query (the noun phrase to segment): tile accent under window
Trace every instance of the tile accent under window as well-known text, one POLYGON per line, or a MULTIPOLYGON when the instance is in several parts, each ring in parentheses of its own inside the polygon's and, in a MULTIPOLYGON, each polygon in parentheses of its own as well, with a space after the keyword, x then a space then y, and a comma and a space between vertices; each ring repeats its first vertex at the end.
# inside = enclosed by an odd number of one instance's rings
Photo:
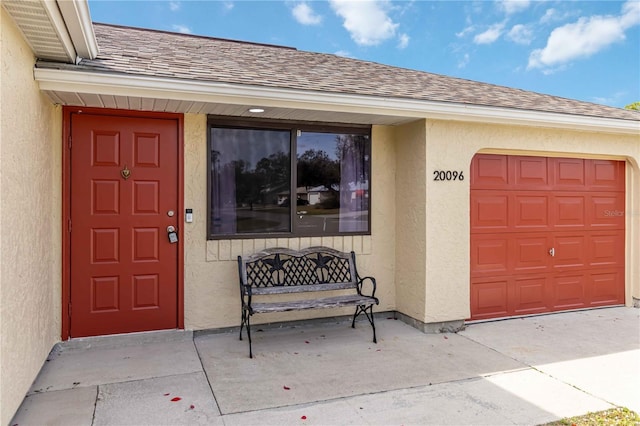
POLYGON ((352 250, 358 255, 367 255, 371 254, 371 236, 359 236, 325 237, 316 237, 288 238, 245 240, 207 240, 206 262, 229 261, 235 261, 238 255, 248 255, 262 250, 266 248, 277 247, 283 247, 296 250, 319 245, 330 247, 340 251, 348 252, 352 250))

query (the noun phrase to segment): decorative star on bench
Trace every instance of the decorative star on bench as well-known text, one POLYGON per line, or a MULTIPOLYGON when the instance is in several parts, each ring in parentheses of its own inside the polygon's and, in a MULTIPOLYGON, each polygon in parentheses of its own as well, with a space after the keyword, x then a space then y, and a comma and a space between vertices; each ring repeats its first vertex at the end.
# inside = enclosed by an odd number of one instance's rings
POLYGON ((284 264, 289 261, 287 260, 283 260, 280 258, 280 254, 276 254, 273 259, 269 259, 267 258, 263 259, 264 263, 270 266, 271 272, 274 272, 284 270, 284 264))
POLYGON ((329 273, 330 275, 329 268, 330 268, 329 263, 333 260, 332 256, 324 256, 320 253, 317 254, 317 259, 311 258, 312 261, 316 264, 317 270, 317 275, 320 282, 327 282, 329 279, 329 273))
POLYGON ((332 257, 330 256, 324 256, 320 253, 317 254, 317 259, 311 258, 311 259, 316 265, 319 268, 327 269, 329 261, 331 261, 332 257))

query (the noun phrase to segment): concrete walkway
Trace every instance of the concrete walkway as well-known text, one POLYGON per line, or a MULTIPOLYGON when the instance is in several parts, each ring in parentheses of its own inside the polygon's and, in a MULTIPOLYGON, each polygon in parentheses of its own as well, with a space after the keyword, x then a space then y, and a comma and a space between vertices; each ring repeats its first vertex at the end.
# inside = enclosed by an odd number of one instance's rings
POLYGON ((200 335, 176 331, 72 340, 53 351, 11 424, 16 425, 342 425, 415 425, 442 424, 534 425, 621 405, 640 413, 640 309, 610 308, 474 324, 458 334, 426 335, 405 324, 381 315, 377 317, 378 345, 371 343, 371 329, 366 322, 357 323, 355 331, 344 321, 302 325, 254 332, 254 359, 248 359, 248 342, 238 340, 236 333, 200 335))

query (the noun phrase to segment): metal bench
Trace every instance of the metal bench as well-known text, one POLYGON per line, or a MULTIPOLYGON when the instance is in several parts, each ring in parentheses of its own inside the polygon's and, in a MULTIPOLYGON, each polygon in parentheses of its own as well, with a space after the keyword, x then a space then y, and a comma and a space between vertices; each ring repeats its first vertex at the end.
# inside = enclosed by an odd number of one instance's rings
POLYGON ((240 336, 241 341, 243 329, 246 325, 251 359, 253 357, 251 341, 250 317, 257 313, 285 312, 318 308, 329 308, 349 306, 356 306, 351 326, 355 328, 355 321, 359 314, 364 313, 372 327, 373 333, 373 342, 377 344, 372 306, 379 304, 379 300, 375 297, 376 281, 374 277, 360 277, 357 272, 354 252, 346 253, 325 247, 312 247, 298 251, 281 248, 268 249, 246 257, 238 256, 239 279, 242 309, 240 336), (313 297, 290 301, 280 301, 262 297, 292 293, 313 293, 313 297), (318 297, 319 293, 324 291, 339 291, 340 294, 329 297, 318 297), (369 282, 371 289, 370 296, 362 293, 364 282, 369 282))

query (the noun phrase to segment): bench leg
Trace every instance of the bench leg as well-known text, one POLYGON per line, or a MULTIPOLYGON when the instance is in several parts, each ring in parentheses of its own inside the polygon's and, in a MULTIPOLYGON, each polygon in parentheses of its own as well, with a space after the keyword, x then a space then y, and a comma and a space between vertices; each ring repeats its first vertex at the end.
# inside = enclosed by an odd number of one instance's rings
POLYGON ((372 327, 373 333, 373 343, 377 343, 376 333, 374 321, 373 310, 373 305, 359 305, 357 307, 352 320, 352 328, 355 328, 355 321, 357 317, 360 313, 364 313, 370 323, 372 327))
POLYGON ((242 331, 244 326, 246 325, 248 339, 249 341, 250 354, 250 358, 253 358, 252 353, 252 345, 250 327, 250 314, 249 310, 247 310, 243 309, 242 314, 240 333, 239 340, 242 340, 242 331))
POLYGON ((243 341, 242 336, 242 332, 245 325, 245 311, 243 308, 241 316, 241 326, 239 336, 239 340, 243 341))
POLYGON ((249 342, 250 356, 250 358, 253 358, 252 351, 252 344, 250 326, 250 314, 247 310, 246 315, 246 322, 247 334, 249 342))

